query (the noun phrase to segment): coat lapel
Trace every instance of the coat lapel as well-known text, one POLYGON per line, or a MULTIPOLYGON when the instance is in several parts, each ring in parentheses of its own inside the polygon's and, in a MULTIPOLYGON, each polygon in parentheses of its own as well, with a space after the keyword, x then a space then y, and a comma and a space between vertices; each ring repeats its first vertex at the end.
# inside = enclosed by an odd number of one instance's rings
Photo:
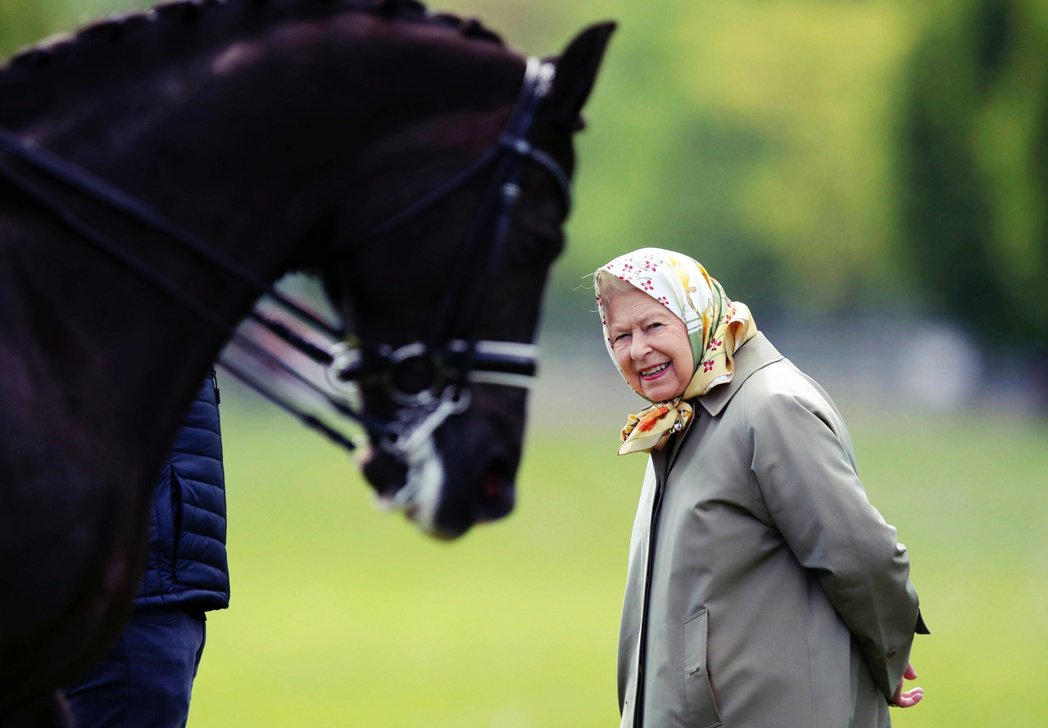
POLYGON ((711 416, 717 416, 724 408, 746 380, 757 371, 770 364, 783 359, 783 356, 762 333, 758 334, 744 344, 734 355, 735 371, 732 380, 726 384, 716 387, 706 394, 699 397, 698 402, 711 416))

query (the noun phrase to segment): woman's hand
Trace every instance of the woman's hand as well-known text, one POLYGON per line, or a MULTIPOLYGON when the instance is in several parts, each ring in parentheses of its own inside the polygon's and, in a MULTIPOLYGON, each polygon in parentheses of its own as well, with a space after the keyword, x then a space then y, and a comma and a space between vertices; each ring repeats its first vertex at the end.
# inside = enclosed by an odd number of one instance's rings
POLYGON ((912 664, 908 664, 903 676, 900 680, 890 701, 891 705, 904 708, 911 707, 915 705, 922 700, 924 693, 923 688, 919 687, 915 687, 903 692, 903 686, 904 680, 912 680, 918 678, 912 664))

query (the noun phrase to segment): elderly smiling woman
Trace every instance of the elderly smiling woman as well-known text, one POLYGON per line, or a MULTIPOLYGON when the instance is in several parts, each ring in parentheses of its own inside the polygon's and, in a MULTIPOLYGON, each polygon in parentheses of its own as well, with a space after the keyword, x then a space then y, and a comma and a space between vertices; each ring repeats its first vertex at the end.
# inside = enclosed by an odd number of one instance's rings
POLYGON ((821 387, 786 360, 759 331, 747 306, 730 300, 700 264, 683 254, 647 247, 617 258, 595 272, 597 302, 610 355, 629 386, 651 404, 624 427, 619 453, 649 452, 650 456, 633 531, 619 643, 619 696, 623 727, 880 728, 890 725, 889 706, 909 707, 922 700, 922 688, 903 689, 903 680, 916 677, 908 658, 915 633, 927 633, 909 577, 909 558, 895 531, 870 503, 857 475, 852 445, 841 415, 821 387))

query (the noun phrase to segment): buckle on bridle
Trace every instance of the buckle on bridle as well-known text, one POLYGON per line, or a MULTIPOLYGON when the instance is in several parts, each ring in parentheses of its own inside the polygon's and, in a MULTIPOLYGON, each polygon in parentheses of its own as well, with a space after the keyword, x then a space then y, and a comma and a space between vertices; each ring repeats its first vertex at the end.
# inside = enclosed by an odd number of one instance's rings
POLYGON ((367 386, 383 386, 394 401, 400 406, 426 406, 440 399, 448 386, 462 387, 468 382, 530 388, 537 373, 537 346, 529 343, 485 340, 471 341, 457 339, 436 350, 421 342, 415 342, 396 348, 382 345, 369 352, 351 342, 340 342, 329 349, 330 364, 325 375, 331 387, 344 391, 352 382, 367 386))

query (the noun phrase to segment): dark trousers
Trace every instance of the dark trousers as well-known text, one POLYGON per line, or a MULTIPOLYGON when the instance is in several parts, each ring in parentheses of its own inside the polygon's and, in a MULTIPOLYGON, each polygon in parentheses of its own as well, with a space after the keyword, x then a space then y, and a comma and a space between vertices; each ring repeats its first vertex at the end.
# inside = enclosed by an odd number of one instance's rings
POLYGON ((109 653, 79 684, 65 691, 77 728, 184 728, 187 724, 192 687, 205 643, 206 630, 203 613, 190 613, 179 609, 153 610, 134 614, 109 653))

